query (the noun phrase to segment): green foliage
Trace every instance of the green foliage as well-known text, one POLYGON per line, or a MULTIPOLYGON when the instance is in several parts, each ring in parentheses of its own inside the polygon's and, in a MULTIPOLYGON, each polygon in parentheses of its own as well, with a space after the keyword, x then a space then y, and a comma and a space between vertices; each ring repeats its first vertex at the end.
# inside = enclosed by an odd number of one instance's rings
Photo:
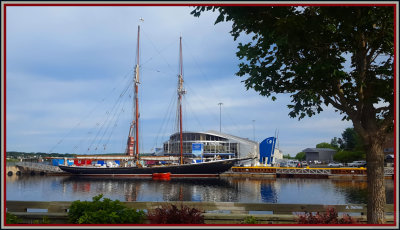
POLYGON ((240 36, 251 36, 252 41, 245 44, 239 43, 237 57, 243 61, 239 66, 238 77, 248 76, 244 81, 247 89, 252 88, 263 96, 274 98, 272 94, 285 93, 291 94, 292 102, 288 107, 291 111, 289 116, 302 118, 319 113, 323 110, 322 106, 330 104, 343 114, 343 119, 348 119, 355 114, 366 116, 371 113, 385 119, 393 119, 393 114, 389 114, 394 108, 393 99, 394 23, 394 12, 393 7, 349 7, 345 6, 327 7, 263 7, 199 6, 191 12, 194 16, 199 17, 203 11, 212 10, 220 13, 215 22, 233 21, 231 34, 235 40, 240 36), (381 101, 391 104, 381 109, 374 108, 373 104, 381 101), (369 110, 358 110, 360 105, 367 105, 369 110), (344 62, 351 61, 350 67, 344 62), (374 58, 380 55, 380 60, 374 58))
POLYGON ((43 220, 35 220, 34 219, 33 224, 50 224, 50 221, 48 217, 47 216, 43 216, 42 219, 43 220))
POLYGON ((340 147, 345 150, 354 150, 356 147, 361 148, 362 148, 362 143, 360 143, 361 141, 359 137, 355 131, 354 128, 346 128, 342 133, 342 142, 340 147))
POLYGON ((6 213, 6 224, 17 224, 21 223, 22 220, 20 219, 15 215, 11 213, 7 212, 6 213))
POLYGON ((345 150, 338 152, 333 156, 333 160, 339 162, 346 163, 358 160, 365 160, 366 155, 365 154, 363 151, 348 151, 345 150))
POLYGON ((190 208, 186 206, 181 205, 180 209, 174 205, 165 205, 161 208, 158 208, 149 212, 148 217, 151 224, 204 224, 204 217, 203 212, 199 210, 194 208, 190 208))
POLYGON ((125 207, 119 200, 112 201, 106 197, 102 200, 103 196, 101 193, 100 195, 93 197, 91 202, 89 201, 75 201, 71 204, 68 215, 70 223, 85 224, 113 224, 132 223, 136 224, 143 223, 145 219, 146 215, 143 211, 137 211, 133 209, 125 207))
POLYGON ((299 160, 300 161, 305 160, 306 159, 306 155, 305 152, 300 152, 296 154, 295 159, 299 160))
MULTIPOLYGON (((351 120, 355 130, 364 142, 367 154, 383 156, 383 144, 389 139, 388 134, 393 129, 395 117, 394 88, 394 40, 396 6, 373 5, 368 6, 296 6, 266 7, 208 6, 198 6, 190 13, 198 17, 205 11, 220 11, 215 23, 227 21, 232 23, 231 34, 235 40, 240 36, 246 36, 248 43, 239 43, 236 55, 241 61, 237 75, 246 78, 243 81, 247 89, 252 88, 261 95, 275 100, 274 94, 290 94, 291 104, 287 105, 290 117, 301 119, 307 116, 311 117, 330 105, 341 114, 343 120, 351 120)), ((385 192, 369 189, 368 216, 384 217, 385 192)), ((369 186, 382 183, 383 176, 368 177, 369 186)), ((383 164, 370 164, 369 171, 383 171, 383 164)), ((369 219, 368 224, 385 223, 383 218, 369 219)))
POLYGON ((245 224, 258 224, 258 223, 257 219, 253 216, 249 216, 245 217, 242 223, 245 224))
POLYGON ((335 147, 334 148, 331 144, 324 142, 318 144, 317 143, 316 148, 328 148, 336 150, 335 147))
POLYGON ((292 155, 291 157, 290 154, 287 154, 282 156, 284 157, 282 158, 287 159, 293 159, 292 155))
POLYGON ((31 153, 26 152, 8 151, 7 153, 6 151, 6 156, 10 158, 16 158, 20 157, 25 158, 30 158, 34 156, 45 158, 43 157, 76 157, 76 154, 71 154, 65 153, 67 154, 56 153, 52 153, 34 152, 29 152, 31 153))
POLYGON ((337 150, 341 149, 340 148, 340 144, 339 143, 340 139, 336 137, 335 137, 331 139, 331 143, 330 143, 332 147, 336 149, 337 150))

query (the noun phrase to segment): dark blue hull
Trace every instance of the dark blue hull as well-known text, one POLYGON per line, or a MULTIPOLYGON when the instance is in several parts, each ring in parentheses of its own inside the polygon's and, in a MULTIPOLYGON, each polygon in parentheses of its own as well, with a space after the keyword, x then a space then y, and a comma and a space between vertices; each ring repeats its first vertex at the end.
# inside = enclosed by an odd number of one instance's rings
POLYGON ((241 161, 238 159, 231 159, 227 160, 223 160, 191 164, 177 165, 172 166, 152 167, 146 167, 142 168, 134 167, 112 167, 108 168, 98 167, 71 166, 59 166, 63 171, 74 174, 83 175, 137 175, 144 174, 163 173, 170 172, 172 175, 177 174, 191 174, 195 175, 199 174, 203 175, 210 174, 219 174, 224 172, 230 169, 236 162, 241 161))

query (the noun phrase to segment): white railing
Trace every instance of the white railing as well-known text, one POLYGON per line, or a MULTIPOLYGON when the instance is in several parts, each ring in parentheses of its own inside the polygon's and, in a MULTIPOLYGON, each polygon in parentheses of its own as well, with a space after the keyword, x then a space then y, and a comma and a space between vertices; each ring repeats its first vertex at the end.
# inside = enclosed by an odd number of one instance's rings
POLYGON ((277 168, 276 171, 277 174, 307 174, 326 175, 330 175, 332 170, 328 169, 311 168, 305 169, 307 168, 277 168))

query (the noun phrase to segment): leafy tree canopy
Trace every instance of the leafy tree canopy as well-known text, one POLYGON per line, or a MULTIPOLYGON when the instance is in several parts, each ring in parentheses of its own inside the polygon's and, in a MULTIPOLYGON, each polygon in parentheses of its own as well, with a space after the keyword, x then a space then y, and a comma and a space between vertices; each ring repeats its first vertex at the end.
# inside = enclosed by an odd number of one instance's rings
POLYGON ((317 143, 316 148, 328 148, 336 150, 338 150, 330 144, 325 142, 323 142, 318 144, 317 143))
POLYGON ((231 33, 235 40, 241 35, 246 34, 251 36, 251 41, 246 44, 239 43, 237 55, 243 61, 239 66, 238 76, 247 77, 244 81, 247 89, 252 88, 264 96, 272 96, 272 100, 277 99, 271 94, 286 93, 291 94, 292 104, 288 105, 291 110, 289 115, 300 119, 321 112, 323 105, 332 105, 343 115, 343 119, 351 119, 356 129, 366 138, 372 129, 376 132, 384 132, 393 127, 394 98, 393 93, 393 73, 394 12, 393 7, 278 7, 250 7, 200 6, 191 12, 195 16, 200 16, 202 12, 207 10, 220 11, 215 23, 226 21, 233 21, 231 33))
POLYGON ((300 161, 305 160, 306 159, 306 155, 305 152, 300 152, 296 154, 295 159, 299 160, 300 161))
POLYGON ((302 7, 292 6, 239 7, 231 6, 198 6, 192 11, 193 15, 199 17, 204 10, 220 11, 215 23, 232 21, 231 35, 236 39, 240 36, 246 34, 252 38, 245 44, 239 43, 237 55, 241 61, 237 76, 246 77, 244 82, 247 89, 252 88, 263 96, 276 100, 274 94, 290 94, 291 100, 289 116, 300 119, 320 113, 324 106, 331 105, 343 115, 343 119, 351 120, 356 131, 363 140, 368 164, 368 197, 367 218, 369 224, 380 224, 385 222, 384 204, 386 204, 384 181, 384 161, 383 144, 388 138, 387 134, 393 131, 394 121, 394 13, 397 9, 395 5, 389 6, 375 4, 370 6, 306 6, 302 7))

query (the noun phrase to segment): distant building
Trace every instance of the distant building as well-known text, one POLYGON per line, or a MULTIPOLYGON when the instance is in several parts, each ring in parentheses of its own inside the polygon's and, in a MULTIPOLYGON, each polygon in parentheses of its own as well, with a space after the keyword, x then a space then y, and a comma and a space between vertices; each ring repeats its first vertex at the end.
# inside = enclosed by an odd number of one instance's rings
POLYGON ((337 151, 333 149, 327 148, 308 148, 303 150, 303 151, 306 155, 306 161, 309 162, 311 161, 312 162, 316 160, 318 161, 325 162, 332 162, 334 154, 336 154, 337 151))
MULTIPOLYGON (((258 143, 248 139, 214 131, 208 131, 206 132, 183 132, 182 136, 183 142, 183 154, 187 156, 192 155, 192 144, 203 144, 203 153, 204 157, 211 157, 218 156, 222 158, 226 158, 230 157, 235 158, 258 157, 258 143)), ((163 147, 163 153, 160 153, 160 155, 178 155, 180 150, 180 132, 171 135, 168 141, 164 142, 163 147)))

